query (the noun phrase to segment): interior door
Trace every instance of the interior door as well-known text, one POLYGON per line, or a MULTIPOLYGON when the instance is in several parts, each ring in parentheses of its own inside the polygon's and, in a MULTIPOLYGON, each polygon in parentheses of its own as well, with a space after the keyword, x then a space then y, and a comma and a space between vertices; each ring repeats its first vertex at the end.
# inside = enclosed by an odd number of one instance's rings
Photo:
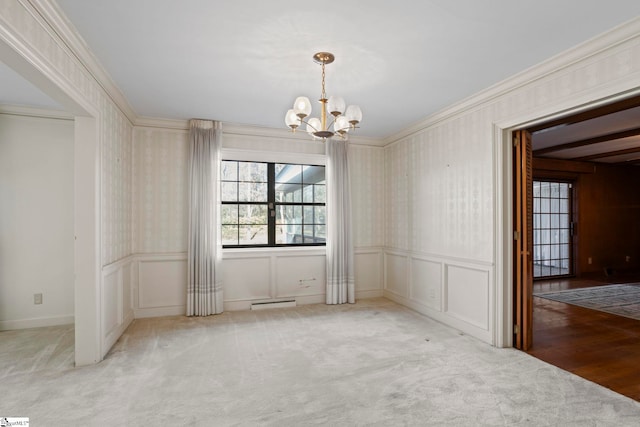
POLYGON ((514 169, 514 251, 514 345, 517 349, 528 350, 532 343, 533 297, 533 225, 532 221, 533 203, 532 156, 531 134, 525 130, 513 131, 514 157, 513 161, 514 169))

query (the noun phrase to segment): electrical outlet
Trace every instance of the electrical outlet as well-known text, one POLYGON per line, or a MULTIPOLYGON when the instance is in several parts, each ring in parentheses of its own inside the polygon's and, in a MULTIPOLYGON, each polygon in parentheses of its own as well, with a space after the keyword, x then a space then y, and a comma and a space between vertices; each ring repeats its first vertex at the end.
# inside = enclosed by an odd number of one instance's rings
POLYGON ((41 293, 37 293, 35 294, 34 295, 34 304, 42 304, 43 302, 43 294, 41 293))
POLYGON ((592 257, 588 257, 588 264, 591 265, 592 263, 592 257))
POLYGON ((631 257, 627 255, 625 258, 626 262, 630 262, 631 257))

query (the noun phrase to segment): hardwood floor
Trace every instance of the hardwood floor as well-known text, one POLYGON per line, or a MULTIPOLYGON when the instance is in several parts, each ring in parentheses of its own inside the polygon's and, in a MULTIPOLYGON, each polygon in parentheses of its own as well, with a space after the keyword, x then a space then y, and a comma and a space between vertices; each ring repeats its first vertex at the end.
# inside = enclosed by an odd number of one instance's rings
MULTIPOLYGON (((533 344, 528 354, 636 400, 640 401, 640 327, 640 321, 541 298, 534 296, 533 331, 533 344)), ((640 282, 640 275, 627 275, 615 277, 595 277, 591 279, 569 279, 538 281, 534 283, 534 292, 559 290, 597 286, 614 283, 640 282)))

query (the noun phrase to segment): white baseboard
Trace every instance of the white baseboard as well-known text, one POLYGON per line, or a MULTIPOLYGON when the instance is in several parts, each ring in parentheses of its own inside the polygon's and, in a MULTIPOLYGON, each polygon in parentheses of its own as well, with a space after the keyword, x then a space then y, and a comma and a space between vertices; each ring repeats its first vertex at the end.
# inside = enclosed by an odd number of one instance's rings
POLYGON ((11 330, 25 329, 41 327, 64 325, 73 324, 75 320, 73 315, 68 315, 66 316, 58 316, 43 318, 39 318, 15 320, 8 320, 0 321, 0 331, 11 330))

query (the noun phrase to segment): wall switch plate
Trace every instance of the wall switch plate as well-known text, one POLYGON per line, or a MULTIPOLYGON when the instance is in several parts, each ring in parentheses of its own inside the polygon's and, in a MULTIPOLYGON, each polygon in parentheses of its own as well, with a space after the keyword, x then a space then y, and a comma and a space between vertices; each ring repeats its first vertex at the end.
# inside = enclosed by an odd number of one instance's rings
POLYGON ((41 293, 37 293, 35 294, 34 295, 34 304, 42 304, 43 302, 43 294, 41 293))

